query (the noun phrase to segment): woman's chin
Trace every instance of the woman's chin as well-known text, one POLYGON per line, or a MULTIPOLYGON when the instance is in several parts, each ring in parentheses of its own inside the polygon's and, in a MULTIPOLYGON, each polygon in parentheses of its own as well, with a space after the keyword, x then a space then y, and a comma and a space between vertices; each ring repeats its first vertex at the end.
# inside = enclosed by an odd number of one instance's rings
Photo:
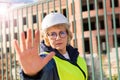
POLYGON ((55 49, 60 50, 64 49, 61 47, 56 47, 55 49))

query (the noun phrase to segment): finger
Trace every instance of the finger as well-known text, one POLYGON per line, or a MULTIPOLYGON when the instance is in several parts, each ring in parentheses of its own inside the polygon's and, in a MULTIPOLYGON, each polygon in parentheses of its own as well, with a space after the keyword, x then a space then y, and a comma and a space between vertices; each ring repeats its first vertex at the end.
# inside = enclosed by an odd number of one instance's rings
POLYGON ((43 64, 45 65, 52 59, 55 54, 55 52, 50 52, 43 60, 43 64))
POLYGON ((18 44, 17 40, 14 40, 14 45, 16 53, 20 56, 21 52, 20 48, 18 44))
POLYGON ((36 49, 39 45, 39 38, 40 40, 39 36, 40 38, 39 30, 36 30, 35 33, 34 43, 34 47, 36 47, 36 49))
POLYGON ((26 44, 25 35, 23 31, 21 34, 21 46, 23 52, 26 48, 26 44))
POLYGON ((27 40, 26 44, 27 48, 28 49, 32 47, 32 33, 31 29, 28 29, 27 32, 27 40))

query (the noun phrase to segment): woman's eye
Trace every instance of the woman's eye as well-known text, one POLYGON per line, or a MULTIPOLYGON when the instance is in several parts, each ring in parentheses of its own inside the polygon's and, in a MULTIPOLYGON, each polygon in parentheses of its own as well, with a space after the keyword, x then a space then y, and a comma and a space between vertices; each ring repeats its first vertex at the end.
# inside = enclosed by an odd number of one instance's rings
POLYGON ((61 31, 60 34, 65 34, 65 32, 63 31, 61 31))
POLYGON ((56 33, 54 32, 50 34, 52 35, 50 36, 56 36, 56 33))

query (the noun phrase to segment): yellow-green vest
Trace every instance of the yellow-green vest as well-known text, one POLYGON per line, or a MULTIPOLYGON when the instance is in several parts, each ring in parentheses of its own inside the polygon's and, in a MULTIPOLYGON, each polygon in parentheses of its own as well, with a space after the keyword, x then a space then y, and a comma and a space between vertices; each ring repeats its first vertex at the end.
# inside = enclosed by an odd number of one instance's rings
POLYGON ((78 66, 82 69, 81 70, 76 66, 65 60, 61 59, 58 57, 54 56, 53 58, 54 58, 57 68, 58 73, 60 80, 87 80, 87 75, 88 77, 87 72, 87 66, 85 60, 81 57, 78 56, 77 61, 78 66), (86 78, 84 77, 86 76, 86 78), (85 76, 84 75, 85 73, 85 76))
MULTIPOLYGON (((60 57, 54 56, 53 59, 54 59, 56 64, 57 70, 60 80, 87 80, 88 78, 88 71, 87 73, 88 69, 87 71, 87 65, 85 61, 82 57, 78 56, 77 59, 77 65, 81 68, 79 68, 75 65, 74 65, 67 61, 59 58, 60 57)), ((44 52, 44 54, 49 54, 46 52, 44 52)))

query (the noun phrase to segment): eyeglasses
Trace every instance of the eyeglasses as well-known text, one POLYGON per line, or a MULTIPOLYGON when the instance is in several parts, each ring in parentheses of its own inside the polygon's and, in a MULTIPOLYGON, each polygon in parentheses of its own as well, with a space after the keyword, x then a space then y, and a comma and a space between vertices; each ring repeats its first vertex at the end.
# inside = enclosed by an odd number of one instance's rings
MULTIPOLYGON (((47 34, 51 39, 56 39, 58 35, 56 32, 52 32, 47 34)), ((59 37, 62 38, 66 37, 67 34, 66 31, 60 31, 59 33, 59 37)))

